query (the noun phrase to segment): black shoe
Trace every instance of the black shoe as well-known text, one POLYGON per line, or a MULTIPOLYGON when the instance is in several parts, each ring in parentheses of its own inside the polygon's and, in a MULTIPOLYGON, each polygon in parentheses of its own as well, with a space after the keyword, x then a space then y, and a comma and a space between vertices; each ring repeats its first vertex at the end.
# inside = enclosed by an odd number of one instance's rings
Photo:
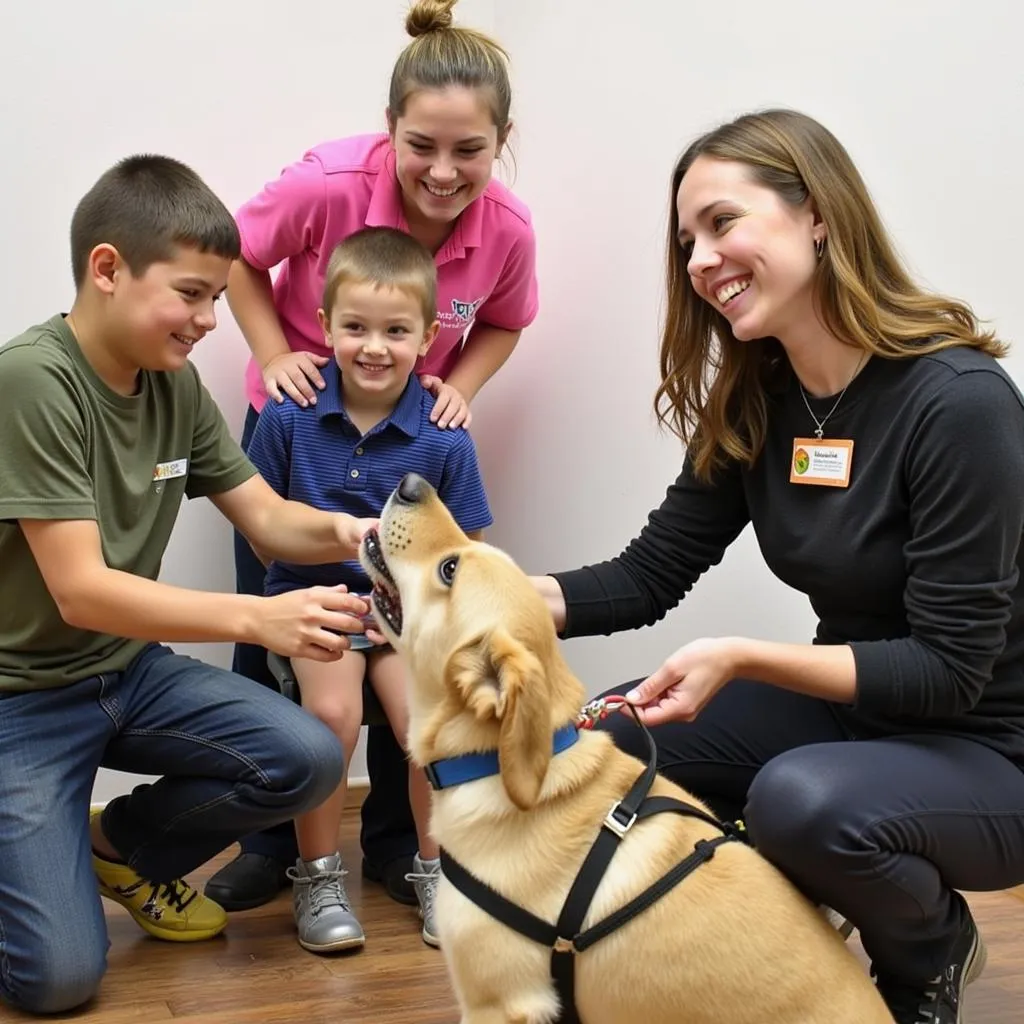
POLYGON ((365 879, 383 886, 390 898, 403 905, 417 906, 418 901, 413 884, 406 879, 406 874, 413 872, 413 855, 398 858, 381 865, 362 859, 362 874, 365 879))
POLYGON ((284 887, 290 884, 285 872, 287 866, 272 858, 261 854, 243 852, 213 875, 204 886, 204 895, 218 903, 224 910, 230 912, 252 909, 272 901, 284 887))
POLYGON ((963 925, 943 973, 932 980, 924 987, 910 986, 882 975, 876 977, 877 987, 897 1024, 963 1024, 963 993, 966 986, 980 976, 986 963, 986 949, 965 902, 963 902, 963 925))

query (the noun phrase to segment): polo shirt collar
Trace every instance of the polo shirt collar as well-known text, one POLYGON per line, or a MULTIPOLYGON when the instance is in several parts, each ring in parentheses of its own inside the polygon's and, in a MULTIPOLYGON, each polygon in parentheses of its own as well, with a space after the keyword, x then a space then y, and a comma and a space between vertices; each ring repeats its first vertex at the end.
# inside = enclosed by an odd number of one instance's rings
MULTIPOLYGON (((368 227, 375 226, 389 227, 409 232, 408 223, 403 212, 401 187, 397 178, 395 149, 389 143, 386 149, 384 160, 375 181, 364 224, 368 227)), ((464 257, 466 248, 479 248, 482 243, 483 221, 483 196, 480 196, 464 210, 457 220, 452 234, 442 247, 438 255, 443 259, 464 257)))
POLYGON ((390 227, 408 232, 408 225, 401 205, 401 191, 396 174, 396 153, 390 142, 386 147, 384 161, 376 177, 365 219, 365 227, 390 227))
MULTIPOLYGON (((390 415, 373 429, 374 434, 392 425, 410 437, 417 437, 420 431, 422 402, 424 390, 414 372, 410 378, 396 406, 390 415)), ((344 406, 342 391, 342 374, 334 358, 320 370, 327 387, 318 395, 315 408, 318 419, 339 415, 351 423, 344 406)))
POLYGON ((452 240, 458 235, 458 241, 461 248, 479 248, 482 243, 483 215, 483 202, 484 196, 480 194, 462 213, 459 217, 452 240))
POLYGON ((415 373, 412 373, 396 406, 391 415, 385 423, 390 423, 399 429, 409 437, 417 437, 420 431, 422 403, 424 389, 415 373))

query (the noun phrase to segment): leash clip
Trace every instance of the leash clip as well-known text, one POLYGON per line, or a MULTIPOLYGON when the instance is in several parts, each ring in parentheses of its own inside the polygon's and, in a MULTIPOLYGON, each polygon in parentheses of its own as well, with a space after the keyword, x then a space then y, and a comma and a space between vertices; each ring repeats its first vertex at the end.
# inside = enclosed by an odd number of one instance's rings
POLYGON ((584 705, 577 717, 576 724, 578 729, 591 729, 599 722, 607 718, 611 712, 626 704, 625 699, 617 694, 602 698, 596 698, 584 705))

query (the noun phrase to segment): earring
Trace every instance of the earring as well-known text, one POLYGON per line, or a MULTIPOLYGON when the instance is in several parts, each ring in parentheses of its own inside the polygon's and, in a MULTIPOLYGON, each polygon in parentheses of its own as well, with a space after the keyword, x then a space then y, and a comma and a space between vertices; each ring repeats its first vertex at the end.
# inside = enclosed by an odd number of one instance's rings
POLYGON ((825 246, 825 237, 823 236, 817 239, 816 238, 814 245, 816 256, 819 260, 823 257, 825 246))

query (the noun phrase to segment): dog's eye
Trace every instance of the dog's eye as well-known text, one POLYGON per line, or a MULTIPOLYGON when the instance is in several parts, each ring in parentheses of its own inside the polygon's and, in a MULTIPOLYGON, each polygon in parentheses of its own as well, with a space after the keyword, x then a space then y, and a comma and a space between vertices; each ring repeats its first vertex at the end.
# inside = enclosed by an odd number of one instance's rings
POLYGON ((442 583, 450 587, 453 583, 458 563, 458 558, 453 556, 445 559, 440 563, 438 571, 442 583))

